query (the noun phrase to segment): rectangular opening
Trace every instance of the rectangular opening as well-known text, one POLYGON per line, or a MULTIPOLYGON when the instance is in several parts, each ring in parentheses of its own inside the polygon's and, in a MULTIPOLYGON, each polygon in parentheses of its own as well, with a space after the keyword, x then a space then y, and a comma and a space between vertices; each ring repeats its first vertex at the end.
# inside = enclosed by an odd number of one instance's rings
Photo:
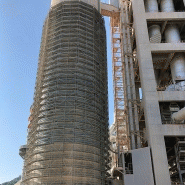
POLYGON ((125 173, 128 174, 133 174, 133 168, 132 157, 132 153, 126 153, 124 154, 125 162, 125 173))
POLYGON ((185 10, 185 8, 183 0, 173 0, 176 13, 177 12, 184 12, 185 10))
POLYGON ((182 182, 185 182, 185 137, 165 137, 165 141, 167 156, 169 168, 170 177, 173 185, 178 184, 185 184, 182 182))
POLYGON ((180 110, 184 107, 185 103, 185 102, 159 102, 161 116, 162 124, 185 124, 185 121, 184 120, 178 121, 172 119, 172 115, 180 110))

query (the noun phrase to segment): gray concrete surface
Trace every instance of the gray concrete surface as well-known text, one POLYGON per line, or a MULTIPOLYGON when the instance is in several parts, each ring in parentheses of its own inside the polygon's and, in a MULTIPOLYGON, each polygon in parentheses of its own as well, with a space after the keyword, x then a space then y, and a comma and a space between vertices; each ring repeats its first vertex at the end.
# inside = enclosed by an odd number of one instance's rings
MULTIPOLYGON (((132 0, 134 19, 134 24, 136 36, 137 49, 140 74, 141 85, 143 93, 143 99, 145 118, 146 127, 148 138, 148 142, 151 149, 153 162, 154 174, 156 185, 170 185, 170 178, 167 159, 164 139, 164 135, 162 127, 160 112, 158 100, 158 94, 156 90, 156 84, 155 80, 153 64, 151 52, 156 50, 152 49, 152 47, 149 41, 148 34, 148 30, 147 26, 146 15, 144 5, 144 0, 132 0)), ((159 48, 156 47, 157 52, 161 47, 163 48, 162 44, 156 44, 159 48)))

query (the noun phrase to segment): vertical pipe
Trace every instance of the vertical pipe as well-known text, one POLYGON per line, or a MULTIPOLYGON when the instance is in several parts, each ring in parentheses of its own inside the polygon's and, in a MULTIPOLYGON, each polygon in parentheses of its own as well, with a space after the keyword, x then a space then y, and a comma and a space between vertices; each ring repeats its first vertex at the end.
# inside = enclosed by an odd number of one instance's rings
POLYGON ((145 3, 145 8, 146 12, 158 12, 158 5, 157 0, 146 0, 145 3))
POLYGON ((176 54, 173 59, 171 63, 171 69, 172 79, 177 82, 178 81, 184 81, 185 79, 185 64, 184 57, 185 59, 184 53, 176 53, 176 54))
MULTIPOLYGON (((135 83, 134 78, 135 80, 134 73, 133 63, 133 59, 130 55, 129 59, 130 67, 130 73, 131 83, 132 97, 133 101, 134 99, 133 105, 134 103, 134 108, 133 115, 134 113, 135 131, 137 132, 137 136, 136 137, 137 139, 136 146, 137 144, 136 148, 140 148, 141 146, 140 136, 139 129, 138 113, 138 112, 136 96, 136 92, 135 83)), ((128 49, 131 53, 132 51, 131 42, 130 33, 129 35, 130 30, 129 32, 129 27, 127 27, 128 44, 128 49)), ((125 15, 127 15, 126 18, 127 23, 128 21, 128 14, 125 15)))
POLYGON ((154 70, 155 78, 157 86, 159 85, 159 76, 158 78, 159 74, 159 70, 156 69, 154 70))
POLYGON ((126 175, 125 168, 125 153, 122 153, 122 162, 123 174, 122 173, 123 183, 124 181, 124 175, 126 175))
MULTIPOLYGON (((136 147, 134 132, 134 128, 132 106, 131 97, 132 99, 131 89, 130 78, 129 69, 128 60, 129 62, 128 55, 124 54, 127 52, 127 42, 126 37, 127 39, 126 34, 127 34, 126 31, 125 27, 122 28, 123 37, 122 42, 123 40, 123 45, 122 43, 123 48, 122 50, 125 64, 125 68, 126 76, 125 74, 126 82, 127 97, 128 107, 128 113, 129 123, 129 127, 131 143, 130 142, 131 146, 131 149, 135 149, 136 147)), ((121 20, 122 18, 121 23, 125 23, 125 19, 124 17, 126 13, 125 14, 125 10, 122 9, 121 20), (124 15, 123 13, 124 11, 124 15)))
MULTIPOLYGON (((151 27, 150 25, 148 32, 149 30, 149 38, 151 43, 160 43, 161 41, 161 35, 160 26, 158 25, 152 25, 151 27)), ((160 11, 158 9, 158 4, 157 0, 146 0, 145 3, 145 10, 146 12, 150 12, 152 13, 160 11)))
POLYGON ((161 29, 159 25, 153 25, 149 27, 148 31, 149 35, 149 39, 151 43, 160 43, 161 41, 161 29))
POLYGON ((136 101, 136 91, 135 86, 134 75, 132 51, 132 47, 130 35, 130 28, 127 24, 129 23, 128 10, 128 4, 126 3, 122 5, 124 6, 124 8, 122 12, 123 12, 121 21, 124 22, 122 29, 123 37, 123 51, 125 66, 126 77, 127 91, 128 108, 129 114, 129 121, 131 140, 131 148, 133 149, 142 147, 141 146, 139 131, 138 114, 138 113, 136 101))
POLYGON ((164 36, 165 34, 165 39, 167 43, 180 43, 181 41, 180 35, 177 25, 171 24, 172 25, 167 25, 165 31, 164 36))
MULTIPOLYGON (((171 66, 170 64, 171 69, 172 79, 174 83, 176 83, 181 82, 178 84, 180 85, 184 85, 182 84, 184 83, 179 81, 185 81, 185 58, 184 53, 176 53, 174 57, 171 62, 171 66)), ((173 24, 169 25, 167 25, 166 29, 164 35, 165 33, 165 39, 167 43, 180 43, 181 41, 180 33, 177 25, 173 24)), ((171 0, 161 0, 161 10, 164 12, 173 12, 175 11, 173 1, 171 0)))
POLYGON ((175 10, 173 0, 161 0, 161 11, 164 12, 174 12, 175 10))

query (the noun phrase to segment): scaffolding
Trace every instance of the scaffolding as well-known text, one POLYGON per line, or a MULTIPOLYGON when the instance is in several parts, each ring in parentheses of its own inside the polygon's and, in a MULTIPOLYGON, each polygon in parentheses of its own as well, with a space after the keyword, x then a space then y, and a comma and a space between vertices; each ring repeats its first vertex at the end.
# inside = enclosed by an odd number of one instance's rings
POLYGON ((90 5, 77 1, 67 1, 58 4, 51 8, 44 25, 39 60, 34 98, 34 102, 31 108, 29 120, 27 144, 27 150, 25 156, 22 184, 27 185, 33 185, 41 184, 46 185, 63 184, 68 185, 81 184, 86 185, 88 184, 95 185, 99 184, 104 185, 105 183, 108 159, 109 155, 108 150, 108 139, 107 82, 106 43, 106 36, 105 32, 104 21, 100 13, 90 5))
POLYGON ((112 56, 113 54, 112 60, 113 70, 114 100, 114 104, 115 124, 117 135, 117 143, 118 153, 130 149, 141 148, 141 134, 139 130, 138 110, 138 106, 140 102, 136 96, 135 79, 134 65, 136 58, 136 51, 134 51, 133 42, 134 34, 131 5, 131 1, 127 0, 121 0, 119 3, 120 7, 119 8, 119 13, 115 12, 111 14, 107 14, 110 18, 111 22, 112 44, 112 56))
POLYGON ((131 1, 127 0, 119 0, 119 8, 112 5, 107 5, 101 4, 101 13, 106 16, 110 17, 111 36, 112 42, 112 60, 113 78, 114 100, 114 125, 110 128, 116 132, 116 136, 112 135, 111 134, 111 138, 116 138, 116 147, 115 149, 114 142, 115 139, 111 139, 112 145, 113 153, 111 153, 112 159, 112 168, 118 168, 122 166, 120 158, 121 154, 131 149, 139 148, 141 147, 141 143, 145 144, 143 132, 139 131, 139 120, 138 116, 140 109, 137 107, 141 105, 139 95, 139 91, 137 95, 136 94, 135 82, 138 80, 138 65, 136 55, 136 50, 134 50, 134 33, 132 15, 131 1), (134 71, 137 70, 137 73, 134 71))
POLYGON ((116 15, 111 16, 111 23, 112 43, 112 62, 113 76, 114 96, 114 113, 115 117, 116 137, 117 135, 116 141, 118 152, 123 152, 124 147, 128 148, 127 130, 125 109, 124 80, 124 66, 122 61, 121 44, 120 22, 120 17, 116 15))
POLYGON ((140 140, 139 124, 138 119, 138 101, 136 98, 135 80, 134 69, 134 62, 133 62, 135 55, 134 57, 133 42, 133 38, 134 34, 131 5, 131 1, 127 0, 124 0, 120 2, 120 9, 121 13, 120 17, 120 24, 122 32, 122 39, 121 37, 122 43, 122 53, 125 70, 125 84, 126 88, 125 91, 128 119, 129 131, 130 141, 130 145, 131 149, 139 148, 141 147, 140 140))

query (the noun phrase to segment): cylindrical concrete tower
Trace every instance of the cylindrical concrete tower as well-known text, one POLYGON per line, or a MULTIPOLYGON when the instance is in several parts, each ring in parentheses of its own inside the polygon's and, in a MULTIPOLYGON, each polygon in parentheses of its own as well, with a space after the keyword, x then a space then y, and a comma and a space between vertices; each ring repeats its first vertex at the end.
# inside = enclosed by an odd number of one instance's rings
POLYGON ((86 0, 82 1, 69 1, 53 0, 51 8, 44 25, 39 60, 35 91, 34 102, 31 108, 30 123, 28 129, 27 149, 25 157, 23 173, 22 185, 59 185, 63 184, 68 185, 105 185, 106 166, 108 154, 108 122, 107 99, 107 74, 106 51, 106 36, 104 24, 104 20, 98 10, 99 5, 98 1, 90 1, 86 0))

